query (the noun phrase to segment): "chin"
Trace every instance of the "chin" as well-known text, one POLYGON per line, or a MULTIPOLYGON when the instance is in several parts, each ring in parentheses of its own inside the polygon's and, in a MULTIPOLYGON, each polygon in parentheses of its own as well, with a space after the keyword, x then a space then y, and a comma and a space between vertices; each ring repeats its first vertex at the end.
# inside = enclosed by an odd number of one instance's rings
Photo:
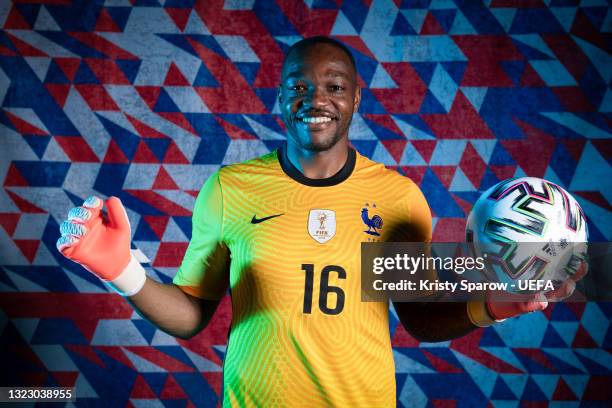
POLYGON ((334 134, 327 136, 315 136, 311 137, 307 140, 302 143, 303 148, 310 151, 315 152, 321 152, 326 151, 330 149, 336 145, 342 138, 342 136, 334 134))

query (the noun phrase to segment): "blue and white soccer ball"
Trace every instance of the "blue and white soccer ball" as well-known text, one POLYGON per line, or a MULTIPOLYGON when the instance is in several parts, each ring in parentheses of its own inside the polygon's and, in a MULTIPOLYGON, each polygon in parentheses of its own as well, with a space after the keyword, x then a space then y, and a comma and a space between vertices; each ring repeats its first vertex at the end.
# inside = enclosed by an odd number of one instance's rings
POLYGON ((534 281, 552 282, 556 288, 575 274, 585 259, 588 239, 587 222, 583 212, 576 200, 566 190, 551 182, 531 176, 505 180, 488 189, 476 202, 468 218, 466 228, 466 241, 473 242, 476 255, 486 257, 487 263, 486 280, 508 283, 508 291, 516 293, 535 293, 545 290, 535 290, 534 286, 529 287, 525 282, 534 281))

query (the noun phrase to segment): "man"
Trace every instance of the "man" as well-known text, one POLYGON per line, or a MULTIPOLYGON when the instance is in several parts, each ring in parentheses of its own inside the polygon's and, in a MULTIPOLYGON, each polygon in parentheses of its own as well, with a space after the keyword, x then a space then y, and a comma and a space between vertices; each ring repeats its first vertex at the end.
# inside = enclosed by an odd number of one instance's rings
MULTIPOLYGON (((414 182, 362 156, 349 146, 348 133, 351 118, 361 102, 354 60, 349 50, 340 43, 325 37, 315 37, 297 42, 288 52, 283 68, 278 100, 287 130, 287 145, 263 157, 221 169, 208 179, 198 196, 193 215, 193 235, 186 255, 172 285, 164 285, 146 277, 143 269, 130 254, 130 227, 124 210, 118 198, 107 199, 108 222, 101 217, 102 200, 94 197, 69 213, 69 220, 62 224, 58 249, 67 257, 81 264, 126 296, 138 312, 164 331, 185 339, 199 332, 207 323, 229 287, 232 299, 233 318, 224 367, 224 406, 395 407, 395 372, 388 328, 388 303, 360 301, 360 243, 369 240, 429 241, 431 237, 431 213, 423 195, 414 182)), ((502 318, 545 307, 539 302, 504 305, 474 304, 399 303, 394 306, 404 326, 420 340, 439 341, 461 336, 475 328, 493 323, 493 317, 502 318)))

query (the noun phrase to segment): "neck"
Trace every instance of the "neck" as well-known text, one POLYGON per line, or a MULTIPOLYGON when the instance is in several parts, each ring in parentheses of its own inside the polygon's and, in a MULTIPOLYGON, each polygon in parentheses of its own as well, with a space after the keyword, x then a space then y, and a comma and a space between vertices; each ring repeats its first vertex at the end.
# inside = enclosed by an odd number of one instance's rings
POLYGON ((346 163, 348 156, 348 138, 344 137, 328 150, 317 152, 304 149, 298 146, 289 139, 287 142, 287 157, 293 166, 297 169, 306 177, 312 179, 323 179, 332 177, 340 171, 346 163))

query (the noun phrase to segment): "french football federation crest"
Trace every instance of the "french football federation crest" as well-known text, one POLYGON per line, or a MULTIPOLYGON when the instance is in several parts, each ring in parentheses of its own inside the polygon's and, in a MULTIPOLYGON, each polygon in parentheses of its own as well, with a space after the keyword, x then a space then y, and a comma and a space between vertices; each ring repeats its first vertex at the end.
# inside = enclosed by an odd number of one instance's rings
POLYGON ((314 240, 322 244, 327 242, 335 236, 336 230, 336 216, 335 211, 323 209, 314 209, 310 210, 308 222, 308 232, 314 240))
MULTIPOLYGON (((370 205, 366 203, 365 207, 362 208, 361 212, 361 216, 363 223, 369 228, 363 232, 375 236, 380 236, 380 232, 378 230, 382 229, 383 225, 383 221, 381 217, 375 214, 371 216, 369 214, 370 205)), ((371 208, 375 209, 377 204, 373 204, 371 208)))

